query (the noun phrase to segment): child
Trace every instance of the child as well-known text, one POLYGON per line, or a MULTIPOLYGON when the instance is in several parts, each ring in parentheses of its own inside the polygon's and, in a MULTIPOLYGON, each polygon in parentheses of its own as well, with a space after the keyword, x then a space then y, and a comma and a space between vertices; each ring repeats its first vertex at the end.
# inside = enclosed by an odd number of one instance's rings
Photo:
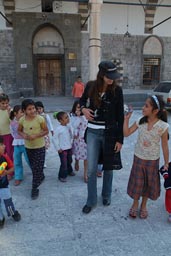
MULTIPOLYGON (((49 115, 44 112, 44 106, 42 102, 40 101, 39 101, 35 102, 35 103, 38 114, 44 117, 49 131, 50 131, 52 136, 54 135, 54 131, 52 123, 49 115)), ((45 144, 46 154, 47 156, 48 150, 48 149, 50 146, 50 140, 49 135, 47 135, 43 138, 45 138, 45 144)), ((45 161, 44 166, 44 168, 48 167, 46 165, 46 160, 45 161)), ((46 157, 45 155, 45 159, 47 158, 46 157)))
POLYGON ((57 128, 56 132, 57 136, 57 143, 53 140, 55 139, 52 140, 56 149, 58 152, 60 158, 61 164, 59 171, 58 178, 61 182, 66 182, 67 175, 74 176, 75 176, 75 173, 73 172, 72 163, 72 143, 73 139, 72 130, 70 126, 69 125, 69 117, 67 113, 62 111, 61 111, 56 114, 56 117, 60 124, 57 128))
POLYGON ((79 100, 81 97, 84 91, 84 87, 85 87, 83 82, 82 81, 81 76, 78 76, 76 81, 73 86, 72 91, 72 96, 73 96, 75 100, 79 100))
POLYGON ((168 166, 168 170, 165 169, 163 165, 160 169, 160 172, 162 175, 165 181, 164 182, 164 186, 166 190, 165 197, 165 205, 166 211, 167 211, 169 215, 168 217, 168 221, 171 222, 171 161, 168 166))
POLYGON ((24 157, 28 165, 30 166, 28 158, 24 144, 24 139, 18 134, 18 130, 19 120, 23 115, 23 113, 20 105, 16 105, 13 109, 10 114, 10 120, 11 118, 10 127, 11 133, 13 137, 13 144, 12 144, 14 147, 14 161, 15 179, 15 185, 18 186, 21 182, 23 179, 23 170, 22 155, 24 155, 24 157))
POLYGON ((2 163, 5 163, 4 169, 0 174, 0 228, 3 228, 5 222, 5 218, 3 214, 1 206, 2 202, 3 199, 8 216, 13 216, 11 217, 15 220, 13 221, 20 221, 21 217, 20 213, 15 209, 12 199, 7 176, 8 175, 14 172, 13 168, 14 169, 12 161, 10 159, 7 154, 3 153, 5 152, 5 146, 3 143, 3 138, 4 137, 0 136, 0 165, 1 167, 2 163))
MULTIPOLYGON (((4 94, 0 94, 0 134, 3 138, 5 146, 5 150, 12 161, 13 161, 13 152, 14 150, 12 144, 13 138, 11 134, 10 133, 10 120, 9 116, 10 112, 9 99, 8 95, 4 94)), ((9 176, 8 177, 12 176, 12 174, 9 176)))
POLYGON ((39 190, 38 188, 40 184, 41 184, 45 177, 43 172, 43 168, 45 159, 45 143, 44 136, 48 134, 48 129, 44 118, 36 113, 36 109, 34 101, 31 99, 25 99, 22 103, 22 109, 25 115, 24 116, 20 118, 19 122, 18 133, 24 138, 25 142, 26 151, 28 156, 29 161, 33 176, 32 184, 32 188, 31 195, 32 199, 36 199, 37 198, 39 194, 39 190))
POLYGON ((124 134, 126 137, 130 135, 138 129, 138 138, 135 146, 134 159, 128 184, 127 191, 128 195, 134 200, 129 212, 129 216, 133 218, 137 218, 139 200, 142 196, 142 201, 140 207, 140 218, 144 219, 148 217, 148 212, 146 206, 148 198, 155 200, 160 196, 160 181, 159 172, 160 146, 160 139, 161 142, 164 160, 165 161, 164 168, 167 169, 169 161, 168 136, 167 114, 164 108, 164 103, 161 97, 154 95, 148 97, 142 110, 143 116, 139 120, 129 127, 129 120, 131 115, 131 111, 125 115, 124 126, 124 134))
POLYGON ((88 122, 85 117, 86 116, 81 115, 80 106, 79 101, 75 101, 73 105, 71 113, 70 112, 71 118, 71 123, 74 130, 73 150, 73 155, 75 155, 75 170, 78 171, 79 169, 79 160, 83 160, 84 162, 84 180, 87 184, 87 146, 85 142, 84 137, 85 131, 87 127, 87 122, 88 122))

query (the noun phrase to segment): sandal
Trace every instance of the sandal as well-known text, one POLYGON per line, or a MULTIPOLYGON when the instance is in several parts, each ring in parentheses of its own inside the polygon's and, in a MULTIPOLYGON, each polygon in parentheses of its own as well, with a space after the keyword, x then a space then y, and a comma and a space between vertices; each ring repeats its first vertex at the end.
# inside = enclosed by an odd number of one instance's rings
POLYGON ((22 180, 15 180, 14 186, 15 185, 16 186, 20 185, 21 181, 22 180))
POLYGON ((146 219, 148 216, 148 211, 146 209, 142 210, 144 209, 140 209, 140 216, 138 216, 142 219, 146 219))
POLYGON ((138 213, 138 209, 130 208, 129 212, 129 216, 132 218, 136 218, 138 213))

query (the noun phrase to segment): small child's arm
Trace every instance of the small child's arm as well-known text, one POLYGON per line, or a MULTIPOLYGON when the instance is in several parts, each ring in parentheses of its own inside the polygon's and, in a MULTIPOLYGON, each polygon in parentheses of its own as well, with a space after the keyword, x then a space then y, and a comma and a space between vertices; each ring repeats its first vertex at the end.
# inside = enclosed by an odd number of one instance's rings
POLYGON ((14 168, 13 163, 9 157, 7 157, 9 156, 5 154, 5 156, 6 162, 3 162, 1 165, 3 169, 3 171, 0 175, 1 177, 15 173, 14 172, 14 168))
POLYGON ((162 175, 164 179, 167 179, 168 177, 168 170, 165 169, 164 166, 162 166, 159 171, 161 175, 162 175))
POLYGON ((53 127, 52 122, 49 115, 47 113, 46 116, 46 120, 48 129, 51 133, 52 137, 54 135, 54 131, 53 127))

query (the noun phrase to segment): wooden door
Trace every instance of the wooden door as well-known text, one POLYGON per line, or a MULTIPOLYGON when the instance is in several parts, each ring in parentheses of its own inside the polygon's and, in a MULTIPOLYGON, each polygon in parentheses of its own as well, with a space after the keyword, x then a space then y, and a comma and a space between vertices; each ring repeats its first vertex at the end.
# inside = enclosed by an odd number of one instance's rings
POLYGON ((51 60, 47 59, 49 60, 38 60, 38 74, 37 93, 38 96, 55 95, 61 95, 62 91, 61 84, 61 60, 57 60, 53 59, 51 60))

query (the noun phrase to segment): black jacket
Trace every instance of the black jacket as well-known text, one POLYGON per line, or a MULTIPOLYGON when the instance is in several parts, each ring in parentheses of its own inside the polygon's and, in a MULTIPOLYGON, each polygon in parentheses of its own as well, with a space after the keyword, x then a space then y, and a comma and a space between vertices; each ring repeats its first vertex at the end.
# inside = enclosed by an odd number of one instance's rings
MULTIPOLYGON (((105 146, 103 154, 103 169, 105 170, 118 169, 122 168, 121 164, 120 153, 114 153, 114 147, 116 142, 123 144, 123 125, 124 119, 123 98, 123 94, 121 86, 117 86, 115 90, 115 95, 111 92, 107 91, 105 95, 104 101, 102 103, 102 108, 106 110, 104 114, 103 119, 105 119, 105 146)), ((89 91, 91 86, 94 86, 94 81, 89 81, 91 82, 88 82, 84 92, 80 100, 80 107, 86 107, 92 109, 94 112, 96 109, 92 98, 89 98, 89 91)))

